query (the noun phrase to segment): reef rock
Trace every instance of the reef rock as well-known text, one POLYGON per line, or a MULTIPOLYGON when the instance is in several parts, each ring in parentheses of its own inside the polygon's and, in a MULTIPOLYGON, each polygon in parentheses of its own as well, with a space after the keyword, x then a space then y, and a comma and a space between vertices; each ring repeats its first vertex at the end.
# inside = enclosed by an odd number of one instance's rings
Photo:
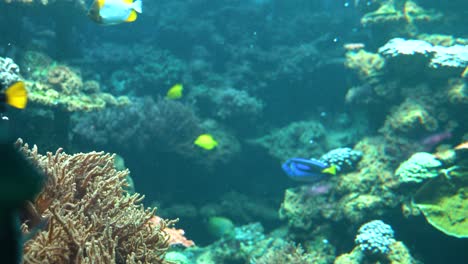
POLYGON ((424 67, 430 70, 434 70, 440 75, 447 77, 460 76, 468 65, 468 45, 454 45, 449 47, 434 45, 428 42, 421 40, 408 40, 401 38, 394 38, 379 49, 379 53, 393 64, 400 66, 400 69, 407 70, 406 67, 401 67, 402 65, 407 66, 413 69, 417 66, 422 69, 424 67))
POLYGON ((361 160, 362 156, 362 152, 354 150, 350 148, 337 148, 328 152, 320 157, 320 161, 330 165, 335 165, 337 170, 340 172, 351 171, 355 168, 356 164, 361 160))
POLYGON ((442 166, 442 162, 436 159, 436 157, 429 153, 420 152, 414 154, 406 161, 400 164, 395 173, 398 177, 401 184, 419 184, 427 180, 438 176, 439 170, 442 166))

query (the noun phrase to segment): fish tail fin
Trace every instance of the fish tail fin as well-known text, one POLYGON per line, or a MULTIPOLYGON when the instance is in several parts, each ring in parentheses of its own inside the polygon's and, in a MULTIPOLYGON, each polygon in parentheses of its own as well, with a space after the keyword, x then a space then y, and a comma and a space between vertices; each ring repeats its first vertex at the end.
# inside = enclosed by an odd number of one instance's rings
POLYGON ((142 13, 142 1, 140 0, 136 0, 136 1, 132 3, 132 8, 138 13, 142 13))
POLYGON ((23 109, 26 107, 27 101, 27 90, 26 90, 24 82, 19 81, 21 82, 17 82, 11 86, 5 91, 6 99, 6 103, 16 108, 23 109))
POLYGON ((325 168, 326 169, 322 170, 322 173, 334 175, 336 175, 336 166, 334 165, 329 166, 331 167, 325 168))
POLYGON ((137 12, 135 10, 131 10, 129 17, 124 21, 128 22, 132 22, 136 20, 137 18, 137 12))

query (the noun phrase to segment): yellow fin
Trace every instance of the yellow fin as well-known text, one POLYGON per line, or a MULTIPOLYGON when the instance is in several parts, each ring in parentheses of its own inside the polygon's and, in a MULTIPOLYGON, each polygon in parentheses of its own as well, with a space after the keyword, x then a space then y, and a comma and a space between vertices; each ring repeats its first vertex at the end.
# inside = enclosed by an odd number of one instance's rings
POLYGON ((126 20, 126 22, 132 22, 136 20, 137 18, 137 12, 134 10, 133 9, 130 13, 129 17, 126 20))
POLYGON ((194 142, 194 144, 204 149, 209 150, 213 149, 214 148, 218 145, 218 142, 209 134, 201 134, 194 142))
POLYGON ((325 168, 326 169, 322 170, 322 173, 334 175, 336 175, 336 166, 334 165, 329 166, 331 167, 325 168))
POLYGON ((97 4, 100 10, 104 5, 105 3, 105 0, 97 0, 97 4))
POLYGON ((123 0, 123 2, 130 4, 131 4, 135 1, 131 0, 123 0))
POLYGON ((6 103, 16 108, 23 109, 26 107, 27 101, 27 90, 26 90, 24 82, 19 81, 21 82, 17 82, 11 86, 5 91, 6 99, 6 103))
POLYGON ((181 84, 175 84, 175 85, 171 87, 168 91, 166 95, 166 98, 171 99, 178 99, 182 97, 183 89, 183 85, 181 84))

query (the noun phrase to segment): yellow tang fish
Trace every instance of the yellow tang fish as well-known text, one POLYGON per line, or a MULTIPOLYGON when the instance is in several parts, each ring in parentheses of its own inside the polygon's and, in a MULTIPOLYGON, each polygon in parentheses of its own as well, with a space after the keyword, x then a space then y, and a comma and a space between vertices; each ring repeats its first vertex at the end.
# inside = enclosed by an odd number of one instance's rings
POLYGON ((175 84, 174 86, 169 89, 167 93, 166 98, 171 99, 178 99, 182 97, 183 87, 183 85, 181 84, 175 84))
POLYGON ((135 21, 137 17, 137 13, 142 13, 142 1, 140 0, 132 1, 134 0, 94 0, 94 1, 90 8, 89 7, 88 15, 92 20, 98 23, 108 25, 112 25, 121 23, 126 22, 131 22, 135 21))
POLYGON ((4 104, 5 103, 11 106, 19 109, 23 109, 26 107, 27 101, 27 90, 26 90, 24 82, 19 81, 15 83, 6 89, 4 92, 0 93, 0 104, 4 104))
POLYGON ((211 150, 217 146, 218 144, 218 142, 209 134, 203 134, 199 136, 198 137, 194 142, 194 144, 202 148, 207 150, 211 150))

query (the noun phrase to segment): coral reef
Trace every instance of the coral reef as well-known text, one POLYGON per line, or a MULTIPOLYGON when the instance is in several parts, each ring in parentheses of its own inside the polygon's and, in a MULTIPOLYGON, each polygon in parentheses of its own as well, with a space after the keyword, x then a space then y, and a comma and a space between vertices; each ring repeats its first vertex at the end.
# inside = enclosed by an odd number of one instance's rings
POLYGON ((218 162, 226 162, 231 159, 240 151, 240 146, 236 139, 216 123, 208 121, 202 122, 190 106, 181 102, 159 98, 156 102, 150 98, 132 98, 133 103, 125 107, 119 108, 110 108, 94 113, 78 114, 73 117, 73 130, 76 141, 85 140, 112 149, 117 152, 127 151, 152 154, 170 152, 203 164, 209 167, 218 162), (202 150, 193 146, 193 141, 205 131, 209 131, 220 143, 208 158, 200 157, 202 150), (122 124, 133 124, 129 126, 122 126, 122 124))
POLYGON ((337 148, 332 150, 321 156, 319 160, 327 164, 331 165, 335 165, 338 172, 348 172, 354 169, 357 164, 362 158, 362 152, 354 150, 350 148, 337 148))
POLYGON ((270 134, 255 140, 254 143, 266 148, 272 156, 280 160, 285 160, 291 157, 302 157, 319 156, 326 151, 323 149, 325 148, 324 144, 312 144, 309 142, 324 142, 326 133, 324 126, 320 123, 316 121, 301 121, 292 123, 287 126, 271 132, 270 134))
MULTIPOLYGON (((168 227, 166 224, 162 230, 169 236, 168 244, 171 246, 181 246, 186 248, 189 247, 195 246, 194 240, 190 240, 185 237, 185 231, 181 229, 177 229, 173 227, 168 227)), ((150 225, 151 225, 155 228, 157 228, 161 226, 164 221, 163 219, 157 216, 153 216, 150 220, 150 225)))
POLYGON ((132 104, 126 107, 120 108, 111 108, 98 112, 84 115, 76 116, 73 130, 76 135, 92 141, 100 145, 108 145, 112 142, 120 151, 124 148, 129 148, 134 151, 149 150, 153 150, 166 151, 171 150, 182 155, 188 156, 193 155, 196 150, 193 147, 192 142, 202 131, 200 125, 200 121, 193 111, 186 105, 180 102, 171 100, 159 99, 155 101, 149 98, 138 99, 134 98, 132 104), (133 124, 130 128, 121 124, 133 124))
POLYGON ((407 247, 403 243, 394 239, 394 232, 392 227, 379 220, 373 220, 361 226, 356 237, 355 242, 358 245, 353 249, 351 253, 344 254, 335 259, 335 264, 339 264, 380 263, 405 264, 415 264, 419 262, 412 257, 407 247))
POLYGON ((250 263, 254 264, 269 263, 295 263, 299 264, 304 263, 317 263, 322 264, 329 263, 333 260, 334 249, 329 243, 323 243, 323 237, 318 237, 308 245, 298 245, 286 239, 276 235, 274 236, 266 235, 261 224, 257 223, 247 225, 234 228, 234 235, 230 237, 225 237, 206 247, 202 248, 190 248, 182 252, 170 252, 168 255, 168 260, 181 261, 180 263, 204 264, 219 263, 250 263))
POLYGON ((424 105, 417 101, 408 99, 397 107, 393 109, 392 113, 387 116, 383 129, 401 132, 408 134, 415 134, 423 132, 421 131, 431 132, 435 131, 439 128, 439 124, 437 120, 424 105))
POLYGON ((425 67, 435 72, 436 76, 451 77, 460 76, 464 70, 468 65, 468 46, 462 45, 456 45, 448 47, 435 45, 435 46, 428 42, 421 40, 407 40, 399 38, 392 39, 379 49, 379 53, 386 58, 389 63, 398 67, 405 65, 413 64, 413 67, 421 68, 425 67))
POLYGON ((443 17, 442 13, 435 10, 428 10, 423 8, 414 1, 410 0, 391 0, 389 1, 379 1, 380 4, 376 10, 371 11, 363 15, 361 19, 361 24, 365 27, 369 27, 377 31, 384 36, 407 35, 414 35, 418 33, 420 26, 430 25, 440 21, 443 17))
MULTIPOLYGON (((149 225, 150 219, 154 216, 155 210, 144 209, 141 203, 143 198, 140 194, 128 195, 123 189, 128 171, 118 171, 114 169, 113 156, 100 152, 82 153, 71 155, 65 154, 61 148, 55 153, 39 154, 36 147, 30 148, 20 140, 16 144, 21 151, 47 175, 47 181, 44 188, 35 200, 32 207, 40 222, 46 222, 44 229, 39 230, 37 234, 24 244, 24 263, 46 262, 51 263, 76 262, 151 263, 164 263, 164 254, 168 247, 168 235, 164 230, 167 222, 162 221, 157 225, 149 225)), ((24 232, 35 232, 33 224, 38 222, 32 219, 23 221, 22 228, 24 232)))
POLYGON ((14 62, 11 58, 4 58, 0 57, 0 88, 6 88, 12 84, 20 80, 20 73, 19 66, 16 64, 14 62))
POLYGON ((129 98, 125 96, 115 97, 108 93, 104 93, 100 91, 99 86, 95 81, 87 81, 83 83, 79 76, 66 66, 55 66, 48 73, 48 79, 47 83, 32 81, 26 81, 29 92, 29 97, 32 102, 46 107, 64 109, 62 110, 71 112, 80 111, 94 111, 103 109, 108 106, 124 106, 130 104, 129 98))
POLYGON ((388 213, 388 208, 395 208, 398 204, 401 197, 392 192, 390 188, 395 188, 399 183, 393 172, 394 159, 385 153, 390 147, 380 138, 364 138, 353 149, 362 152, 362 159, 357 166, 357 171, 340 174, 335 177, 330 177, 327 184, 331 185, 330 190, 322 194, 316 195, 313 191, 313 187, 305 186, 287 189, 285 193, 285 197, 279 211, 280 219, 285 220, 291 232, 299 236, 317 224, 322 222, 335 223, 343 221, 353 226, 360 224, 364 221, 383 216, 388 213))
POLYGON ((251 261, 252 264, 276 264, 289 263, 293 264, 312 263, 321 263, 315 254, 311 253, 306 253, 303 248, 299 245, 295 245, 291 243, 286 243, 275 246, 270 247, 265 254, 258 258, 251 261))
POLYGON ((203 108, 210 108, 209 112, 214 110, 214 115, 216 118, 230 122, 241 120, 244 122, 247 120, 256 120, 260 117, 264 107, 263 102, 259 99, 250 95, 247 91, 230 88, 226 88, 220 89, 204 87, 196 87, 192 93, 192 97, 197 101, 201 100, 205 101, 209 101, 212 106, 207 105, 203 108))
POLYGON ((426 181, 439 175, 439 171, 442 167, 442 163, 433 155, 428 153, 423 152, 419 152, 414 154, 406 161, 400 164, 398 168, 395 172, 395 174, 398 178, 400 183, 404 185, 420 184, 426 181))
POLYGON ((286 220, 289 227, 294 229, 305 230, 309 230, 317 223, 321 222, 322 216, 322 210, 332 209, 325 205, 327 204, 327 198, 324 196, 318 196, 308 195, 308 187, 298 187, 300 188, 288 189, 285 192, 284 199, 279 211, 279 216, 281 220, 286 220), (317 206, 321 204, 323 206, 317 206))
MULTIPOLYGON (((408 248, 400 241, 395 241, 390 247, 390 251, 381 261, 385 263, 398 264, 421 264, 421 262, 412 257, 408 248)), ((341 255, 335 259, 334 264, 353 264, 376 263, 381 263, 376 261, 373 259, 368 259, 358 246, 349 253, 341 255)))
MULTIPOLYGON (((25 111, 12 110, 7 113, 16 134, 49 150, 60 146, 77 151, 100 149, 120 153, 133 169, 134 186, 123 164, 117 165, 110 155, 96 152, 67 155, 61 151, 45 156, 26 151, 52 179, 44 193, 53 193, 52 199, 41 195, 32 207, 42 217, 23 219, 23 229, 32 239, 26 242, 27 262, 67 262, 162 263, 167 247, 171 252, 165 260, 183 263, 332 263, 336 255, 350 249, 355 230, 368 221, 378 219, 394 224, 395 233, 408 227, 416 229, 409 237, 401 231, 402 237, 414 254, 430 264, 438 262, 425 255, 437 246, 441 256, 451 255, 466 235, 466 148, 452 146, 468 139, 466 130, 468 106, 468 41, 465 37, 467 1, 378 0, 360 1, 301 0, 193 1, 145 1, 144 14, 136 23, 104 28, 85 22, 84 0, 0 0, 0 6, 5 12, 0 18, 2 38, 0 53, 18 62, 32 102, 25 111), (278 163, 292 157, 315 158, 336 166, 339 172, 314 185, 298 185, 283 175, 278 163), (190 235, 201 238, 197 248, 183 233, 143 208, 134 187, 143 189, 152 200, 147 203, 166 208, 157 215, 171 218, 179 217, 190 235), (192 143, 199 134, 210 133, 219 143, 214 150, 203 150, 192 143), (210 239, 205 225, 221 215, 229 223, 210 239), (184 96, 174 101, 161 99, 174 83, 184 83, 184 96), (422 238, 432 226, 451 237, 432 232, 451 242, 443 245, 422 238), (424 216, 429 224, 413 226, 414 221, 422 221, 424 216), (403 218, 418 215, 418 219, 403 218)), ((384 245, 368 239, 362 230, 354 250, 336 259, 336 263, 416 263, 403 243, 392 239, 388 231, 384 245)), ((7 59, 0 58, 0 80, 5 87, 19 76, 19 68, 7 59)))
POLYGON ((442 170, 442 174, 438 177, 426 183, 420 188, 416 192, 413 197, 413 206, 417 207, 424 215, 430 224, 447 235, 459 238, 468 238, 468 218, 465 216, 468 209, 468 200, 466 193, 468 186, 468 173, 467 167, 455 166, 442 170))
POLYGON ((366 254, 375 255, 386 255, 390 250, 390 246, 395 242, 393 229, 382 221, 380 220, 373 220, 361 226, 358 231, 358 234, 356 235, 355 242, 360 249, 366 254))
POLYGON ((356 71, 359 78, 363 81, 367 81, 376 77, 380 76, 385 65, 385 61, 383 57, 378 54, 368 52, 364 50, 360 50, 357 52, 352 51, 346 53, 346 57, 345 66, 348 68, 356 71))

